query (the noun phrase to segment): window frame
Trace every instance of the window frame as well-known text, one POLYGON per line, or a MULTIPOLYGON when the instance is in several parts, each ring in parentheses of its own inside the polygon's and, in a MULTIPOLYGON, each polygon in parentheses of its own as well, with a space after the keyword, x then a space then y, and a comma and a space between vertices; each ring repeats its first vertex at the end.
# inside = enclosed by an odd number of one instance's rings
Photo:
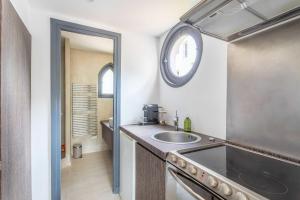
POLYGON ((202 56, 203 46, 202 36, 200 30, 197 28, 189 24, 185 23, 179 23, 171 29, 165 39, 161 50, 160 63, 160 68, 161 74, 165 82, 170 86, 175 88, 183 86, 191 80, 195 74, 200 64, 202 56), (197 48, 197 55, 194 63, 191 69, 186 75, 179 77, 173 74, 170 67, 170 62, 168 62, 172 49, 178 38, 185 34, 188 34, 194 38, 197 48))
POLYGON ((98 98, 113 98, 114 96, 114 94, 104 94, 102 90, 102 87, 103 83, 102 85, 103 80, 102 80, 104 75, 108 70, 112 70, 112 72, 114 72, 114 68, 112 63, 107 63, 109 64, 104 65, 98 74, 98 98))

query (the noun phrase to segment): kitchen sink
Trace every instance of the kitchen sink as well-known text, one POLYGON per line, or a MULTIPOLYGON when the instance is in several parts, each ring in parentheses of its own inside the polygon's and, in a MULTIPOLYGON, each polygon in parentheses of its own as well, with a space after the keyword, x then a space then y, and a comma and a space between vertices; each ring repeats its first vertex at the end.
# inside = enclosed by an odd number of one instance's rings
POLYGON ((176 144, 187 144, 199 142, 201 139, 201 137, 195 134, 191 133, 184 132, 178 131, 164 131, 166 132, 161 132, 157 133, 152 136, 152 139, 160 142, 176 144))

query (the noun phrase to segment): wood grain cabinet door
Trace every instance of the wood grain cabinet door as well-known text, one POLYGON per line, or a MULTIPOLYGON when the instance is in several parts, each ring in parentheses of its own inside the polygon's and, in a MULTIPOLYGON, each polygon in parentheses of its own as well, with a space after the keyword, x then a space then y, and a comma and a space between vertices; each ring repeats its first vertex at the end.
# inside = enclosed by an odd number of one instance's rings
POLYGON ((31 131, 30 125, 31 123, 31 84, 31 37, 25 26, 13 7, 9 0, 1 0, 1 98, 1 157, 2 161, 1 182, 1 200, 31 200, 31 131))
POLYGON ((139 144, 137 144, 136 147, 136 200, 165 200, 165 162, 139 144))

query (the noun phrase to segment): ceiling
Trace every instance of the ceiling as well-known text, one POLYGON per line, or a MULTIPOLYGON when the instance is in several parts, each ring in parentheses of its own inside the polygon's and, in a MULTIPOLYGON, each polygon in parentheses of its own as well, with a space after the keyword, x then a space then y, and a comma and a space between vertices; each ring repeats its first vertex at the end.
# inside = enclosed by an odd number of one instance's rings
POLYGON ((98 37, 80 34, 63 31, 62 32, 61 34, 63 38, 67 38, 70 39, 70 47, 74 49, 78 49, 83 50, 100 52, 109 53, 113 54, 113 41, 114 40, 101 37, 98 37))
POLYGON ((140 32, 154 36, 158 36, 165 32, 178 22, 180 17, 201 0, 29 0, 32 7, 34 7, 65 15, 72 16, 95 22, 129 31, 140 32))

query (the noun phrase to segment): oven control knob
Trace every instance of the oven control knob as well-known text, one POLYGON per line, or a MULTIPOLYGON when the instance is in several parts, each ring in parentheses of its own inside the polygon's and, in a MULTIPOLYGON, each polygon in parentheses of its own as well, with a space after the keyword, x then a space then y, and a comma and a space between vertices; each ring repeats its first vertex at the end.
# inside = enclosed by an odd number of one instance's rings
POLYGON ((189 171, 192 175, 196 175, 197 174, 197 170, 196 167, 195 167, 191 165, 189 167, 189 171))
POLYGON ((171 160, 174 164, 175 163, 177 162, 177 157, 175 155, 171 155, 171 160))
POLYGON ((233 195, 232 194, 232 189, 225 183, 224 182, 221 186, 223 194, 227 196, 233 195))
POLYGON ((247 196, 244 194, 240 192, 237 192, 236 195, 237 198, 235 199, 240 200, 248 200, 247 196))
POLYGON ((209 187, 210 186, 214 188, 218 186, 218 182, 214 177, 210 176, 208 178, 209 187))
POLYGON ((186 166, 186 162, 184 160, 180 160, 179 159, 178 164, 181 168, 185 168, 186 166))

